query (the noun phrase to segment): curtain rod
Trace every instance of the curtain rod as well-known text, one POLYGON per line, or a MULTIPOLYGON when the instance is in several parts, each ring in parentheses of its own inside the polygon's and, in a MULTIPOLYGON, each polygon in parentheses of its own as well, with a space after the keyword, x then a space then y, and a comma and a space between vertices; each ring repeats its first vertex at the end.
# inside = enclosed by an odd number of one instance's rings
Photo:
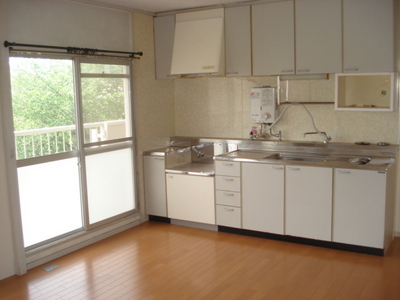
POLYGON ((69 47, 51 46, 43 45, 23 44, 12 42, 4 41, 4 47, 10 47, 11 50, 14 46, 21 47, 27 47, 38 48, 51 49, 66 50, 68 54, 69 52, 70 54, 91 55, 95 55, 99 53, 109 53, 122 54, 129 55, 130 58, 139 59, 143 54, 143 52, 125 52, 121 51, 103 50, 87 48, 69 47))

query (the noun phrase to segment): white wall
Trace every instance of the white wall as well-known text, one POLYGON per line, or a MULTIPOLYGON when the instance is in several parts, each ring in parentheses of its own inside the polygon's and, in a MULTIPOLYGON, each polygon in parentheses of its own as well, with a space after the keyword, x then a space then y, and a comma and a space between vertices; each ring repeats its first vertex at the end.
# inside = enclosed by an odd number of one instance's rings
POLYGON ((130 51, 132 47, 130 19, 131 13, 72 2, 64 0, 3 0, 6 4, 6 12, 8 19, 8 26, 10 29, 7 35, 7 40, 10 42, 59 46, 68 46, 90 48, 95 48, 105 50, 111 50, 130 51))

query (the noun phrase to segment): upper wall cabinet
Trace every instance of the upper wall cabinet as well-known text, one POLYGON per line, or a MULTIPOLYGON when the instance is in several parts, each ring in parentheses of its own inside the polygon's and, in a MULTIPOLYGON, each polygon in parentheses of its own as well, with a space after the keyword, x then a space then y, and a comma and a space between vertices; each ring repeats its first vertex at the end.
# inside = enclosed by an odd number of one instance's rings
POLYGON ((275 75, 294 74, 295 70, 294 59, 294 5, 293 1, 269 3, 252 6, 252 44, 253 66, 253 76, 264 75, 275 75))
POLYGON ((344 72, 358 72, 362 73, 373 72, 394 72, 394 9, 393 0, 343 0, 343 39, 344 45, 343 54, 344 52, 343 68, 344 72))
POLYGON ((251 76, 251 29, 250 10, 250 6, 244 6, 240 7, 225 8, 225 35, 226 67, 226 76, 251 76))
POLYGON ((175 24, 175 15, 168 15, 154 18, 154 26, 155 48, 156 75, 156 79, 172 79, 177 77, 170 75, 171 69, 172 54, 174 38, 175 24))
POLYGON ((295 7, 296 48, 296 74, 303 74, 330 73, 337 73, 342 71, 342 54, 341 5, 341 0, 332 0, 328 1, 314 0, 295 0, 295 7))

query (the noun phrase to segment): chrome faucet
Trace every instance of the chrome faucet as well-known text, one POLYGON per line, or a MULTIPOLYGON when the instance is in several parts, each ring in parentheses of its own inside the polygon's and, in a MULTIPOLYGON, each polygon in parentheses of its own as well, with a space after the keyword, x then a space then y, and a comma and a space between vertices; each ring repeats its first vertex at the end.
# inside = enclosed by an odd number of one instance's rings
POLYGON ((306 132, 305 134, 304 132, 304 137, 309 134, 319 134, 321 138, 322 138, 324 143, 328 143, 331 139, 332 138, 325 133, 327 132, 306 132))
POLYGON ((270 133, 272 137, 273 136, 279 139, 280 142, 282 139, 282 134, 280 130, 279 133, 276 134, 272 133, 272 129, 270 129, 270 133))
POLYGON ((196 153, 197 157, 197 158, 204 157, 204 152, 200 151, 195 147, 197 146, 193 146, 191 147, 194 152, 196 153))

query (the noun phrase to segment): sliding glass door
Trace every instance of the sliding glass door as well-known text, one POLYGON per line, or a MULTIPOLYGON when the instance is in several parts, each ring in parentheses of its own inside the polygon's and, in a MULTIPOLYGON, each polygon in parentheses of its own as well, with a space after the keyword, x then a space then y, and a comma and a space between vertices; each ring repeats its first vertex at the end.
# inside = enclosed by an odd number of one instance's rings
POLYGON ((134 183, 134 169, 130 89, 130 69, 128 60, 119 60, 67 58, 10 57, 10 65, 12 86, 14 127, 20 201, 25 247, 29 249, 40 246, 79 231, 87 230, 133 213, 136 207, 134 183))
POLYGON ((135 209, 133 182, 134 178, 132 136, 132 126, 129 81, 129 67, 123 61, 119 63, 114 60, 100 62, 93 59, 81 60, 78 68, 80 81, 79 85, 81 98, 82 122, 84 126, 83 144, 85 161, 88 207, 87 215, 89 224, 100 222, 135 209))

